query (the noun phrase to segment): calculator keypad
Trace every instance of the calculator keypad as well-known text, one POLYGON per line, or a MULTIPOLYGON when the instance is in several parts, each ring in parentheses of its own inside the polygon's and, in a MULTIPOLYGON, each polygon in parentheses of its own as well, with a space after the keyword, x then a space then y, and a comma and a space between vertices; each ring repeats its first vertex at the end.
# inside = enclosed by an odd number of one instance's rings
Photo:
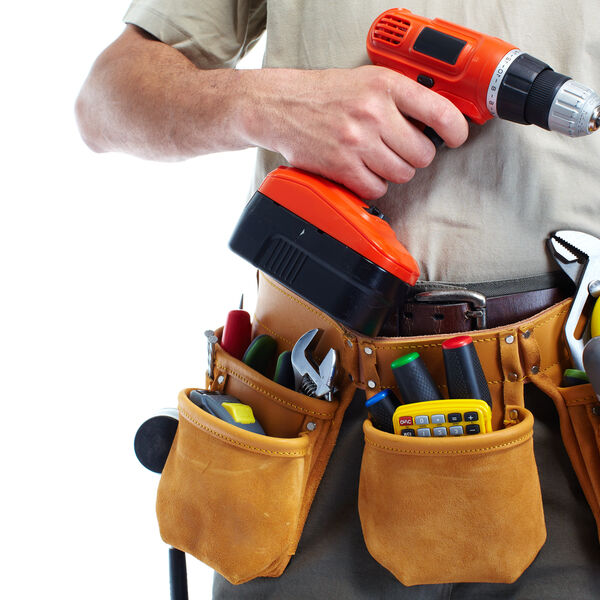
POLYGON ((403 427, 400 432, 400 435, 424 437, 440 437, 451 436, 472 435, 480 433, 480 427, 478 423, 480 419, 479 414, 475 411, 470 411, 463 413, 454 413, 443 414, 407 416, 400 416, 399 422, 400 426, 409 425, 412 427, 403 427))
POLYGON ((492 432, 491 420, 492 416, 491 408, 485 401, 478 399, 446 399, 404 404, 397 407, 392 417, 394 433, 408 437, 447 438, 446 439, 492 432))

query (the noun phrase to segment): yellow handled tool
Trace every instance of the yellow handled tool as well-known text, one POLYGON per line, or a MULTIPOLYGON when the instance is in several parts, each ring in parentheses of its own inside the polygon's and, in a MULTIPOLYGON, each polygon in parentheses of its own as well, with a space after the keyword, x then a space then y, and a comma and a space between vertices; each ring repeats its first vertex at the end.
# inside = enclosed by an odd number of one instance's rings
POLYGON ((591 322, 590 324, 591 328, 590 332, 592 337, 600 336, 600 299, 596 300, 593 311, 591 317, 591 322))

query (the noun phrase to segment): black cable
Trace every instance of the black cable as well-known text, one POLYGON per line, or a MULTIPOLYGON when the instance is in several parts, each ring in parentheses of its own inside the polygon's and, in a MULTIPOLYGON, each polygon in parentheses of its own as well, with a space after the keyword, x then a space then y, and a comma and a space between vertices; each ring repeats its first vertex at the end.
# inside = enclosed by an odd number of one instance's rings
POLYGON ((171 600, 188 600, 187 574, 185 553, 175 548, 171 547, 169 550, 169 563, 170 585, 170 594, 171 600))

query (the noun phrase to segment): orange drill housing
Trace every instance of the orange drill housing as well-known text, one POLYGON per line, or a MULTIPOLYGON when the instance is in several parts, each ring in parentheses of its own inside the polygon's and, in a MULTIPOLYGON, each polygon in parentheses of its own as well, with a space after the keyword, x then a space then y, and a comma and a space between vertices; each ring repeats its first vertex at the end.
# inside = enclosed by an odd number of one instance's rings
POLYGON ((259 189, 260 192, 326 233, 391 274, 412 286, 417 282, 419 270, 417 263, 395 236, 394 232, 388 223, 369 212, 370 207, 347 189, 326 179, 295 168, 281 167, 267 175, 259 189))
POLYGON ((350 329, 371 336, 376 336, 389 315, 397 315, 410 289, 417 281, 419 274, 418 264, 397 239, 392 229, 377 209, 366 204, 348 190, 326 179, 295 168, 279 167, 268 175, 246 206, 229 242, 230 248, 257 268, 350 329))
POLYGON ((372 62, 376 65, 387 67, 425 85, 449 100, 474 122, 482 124, 493 117, 486 105, 489 85, 495 71, 503 57, 516 47, 498 38, 483 34, 440 19, 428 19, 414 14, 406 9, 390 9, 378 17, 372 24, 367 37, 367 51, 372 62))

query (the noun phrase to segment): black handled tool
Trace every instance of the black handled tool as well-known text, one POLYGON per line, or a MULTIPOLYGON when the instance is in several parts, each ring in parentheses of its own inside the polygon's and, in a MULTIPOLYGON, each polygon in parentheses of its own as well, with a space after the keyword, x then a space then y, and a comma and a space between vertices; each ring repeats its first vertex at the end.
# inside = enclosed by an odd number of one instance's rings
POLYGON ((434 381, 417 351, 403 356, 395 360, 391 365, 401 397, 402 403, 409 403, 433 400, 437 400, 441 398, 440 393, 434 381))
POLYGON ((448 389, 450 398, 461 399, 483 399, 491 408, 492 404, 491 397, 485 376, 471 337, 467 336, 457 336, 443 342, 442 346, 448 389))
POLYGON ((279 355, 276 366, 274 378, 274 381, 279 384, 290 389, 295 390, 295 375, 291 357, 291 351, 284 351, 279 355))
POLYGON ((381 391, 366 401, 365 405, 371 417, 371 421, 376 428, 382 431, 394 434, 393 417, 395 410, 399 404, 397 399, 391 390, 386 389, 381 391))

